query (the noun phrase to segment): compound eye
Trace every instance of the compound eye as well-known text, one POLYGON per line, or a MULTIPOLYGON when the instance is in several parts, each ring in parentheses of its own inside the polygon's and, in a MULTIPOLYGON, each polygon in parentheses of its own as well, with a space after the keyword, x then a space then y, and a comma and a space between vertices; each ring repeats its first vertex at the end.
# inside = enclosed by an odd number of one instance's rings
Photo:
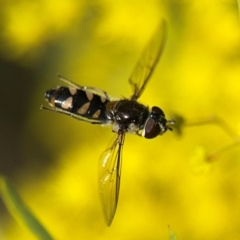
POLYGON ((153 106, 151 110, 151 114, 154 115, 166 117, 165 116, 164 112, 159 108, 159 107, 153 106))
POLYGON ((149 139, 155 138, 155 137, 159 135, 161 131, 160 126, 156 120, 150 117, 146 120, 142 135, 146 138, 149 139))

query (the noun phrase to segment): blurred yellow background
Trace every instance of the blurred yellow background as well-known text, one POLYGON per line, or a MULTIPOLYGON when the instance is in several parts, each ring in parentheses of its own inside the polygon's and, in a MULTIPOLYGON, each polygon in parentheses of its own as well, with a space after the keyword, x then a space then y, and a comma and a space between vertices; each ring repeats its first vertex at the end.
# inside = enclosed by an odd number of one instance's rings
MULTIPOLYGON (((38 108, 44 103, 44 91, 61 83, 56 76, 56 72, 81 85, 93 86, 104 89, 112 96, 119 97, 132 95, 128 79, 145 46, 157 27, 162 17, 168 21, 168 32, 166 48, 148 86, 141 98, 140 102, 161 107, 169 119, 172 114, 179 114, 188 120, 206 118, 213 115, 218 116, 233 128, 236 135, 240 134, 240 117, 239 113, 240 99, 240 28, 237 1, 229 0, 218 1, 214 0, 190 1, 164 0, 116 1, 104 0, 100 1, 52 0, 11 0, 0 3, 0 30, 1 116, 0 173, 9 177, 24 200, 51 234, 58 239, 168 239, 168 224, 181 240, 211 240, 240 239, 240 160, 240 148, 235 148, 222 154, 211 166, 198 171, 192 160, 202 154, 214 152, 232 143, 232 139, 218 126, 208 125, 183 129, 183 135, 179 137, 171 131, 156 139, 148 140, 130 135, 126 136, 123 154, 122 180, 118 208, 112 225, 109 229, 105 224, 98 195, 97 175, 98 159, 113 135, 110 128, 104 128, 81 122, 59 114, 42 111, 38 108)), ((0 201, 0 239, 36 239, 24 226, 15 221, 6 210, 4 204, 0 201)))

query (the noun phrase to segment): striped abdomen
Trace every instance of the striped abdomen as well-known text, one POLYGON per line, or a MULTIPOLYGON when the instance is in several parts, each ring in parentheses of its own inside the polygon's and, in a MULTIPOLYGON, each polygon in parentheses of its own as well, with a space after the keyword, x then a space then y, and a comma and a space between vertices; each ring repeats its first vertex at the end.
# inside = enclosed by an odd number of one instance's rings
POLYGON ((45 93, 45 97, 50 104, 54 107, 59 108, 64 110, 84 117, 90 119, 95 119, 102 120, 103 122, 107 120, 106 109, 106 105, 109 101, 107 98, 97 95, 89 91, 86 91, 75 88, 69 87, 57 87, 57 88, 49 90, 45 93))

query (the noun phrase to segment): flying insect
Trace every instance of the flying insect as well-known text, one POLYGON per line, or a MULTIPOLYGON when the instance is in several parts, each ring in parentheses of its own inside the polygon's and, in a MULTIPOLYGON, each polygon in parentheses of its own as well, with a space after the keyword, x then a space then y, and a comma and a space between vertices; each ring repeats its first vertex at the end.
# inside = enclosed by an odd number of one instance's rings
POLYGON ((118 202, 120 186, 122 158, 122 151, 126 133, 135 134, 146 138, 151 139, 164 134, 168 130, 172 130, 170 125, 174 124, 174 120, 167 120, 162 109, 156 106, 149 107, 138 102, 138 100, 144 91, 149 80, 163 51, 166 35, 166 22, 162 20, 158 30, 151 39, 129 78, 129 82, 132 88, 133 92, 129 99, 112 99, 104 90, 93 87, 81 86, 69 80, 58 75, 59 79, 69 86, 60 86, 46 91, 45 98, 51 107, 41 106, 41 109, 57 112, 70 116, 78 120, 94 124, 103 125, 112 125, 112 131, 117 135, 110 143, 106 150, 102 153, 99 163, 99 187, 100 197, 106 222, 110 227, 115 214, 118 202))

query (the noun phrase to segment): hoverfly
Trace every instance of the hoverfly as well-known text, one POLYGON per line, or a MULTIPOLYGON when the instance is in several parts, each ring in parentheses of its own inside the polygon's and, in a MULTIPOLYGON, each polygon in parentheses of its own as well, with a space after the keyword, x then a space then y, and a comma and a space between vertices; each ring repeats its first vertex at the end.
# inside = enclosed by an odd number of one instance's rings
POLYGON ((115 100, 111 99, 105 91, 97 88, 77 85, 77 84, 60 76, 59 79, 69 85, 68 87, 58 87, 48 90, 45 94, 45 98, 52 107, 47 107, 41 106, 41 109, 62 113, 82 121, 94 124, 105 125, 112 125, 112 129, 117 135, 106 150, 101 155, 99 163, 99 185, 100 197, 106 222, 110 227, 115 214, 118 202, 120 185, 122 153, 123 146, 126 133, 136 134, 136 135, 151 139, 163 134, 168 130, 172 130, 169 125, 174 124, 174 120, 166 120, 164 112, 157 106, 150 107, 140 104, 137 100, 142 94, 150 78, 162 52, 164 47, 166 32, 166 24, 163 19, 157 31, 152 38, 139 61, 135 67, 130 77, 129 82, 133 90, 132 96, 128 99, 123 99, 115 100))

